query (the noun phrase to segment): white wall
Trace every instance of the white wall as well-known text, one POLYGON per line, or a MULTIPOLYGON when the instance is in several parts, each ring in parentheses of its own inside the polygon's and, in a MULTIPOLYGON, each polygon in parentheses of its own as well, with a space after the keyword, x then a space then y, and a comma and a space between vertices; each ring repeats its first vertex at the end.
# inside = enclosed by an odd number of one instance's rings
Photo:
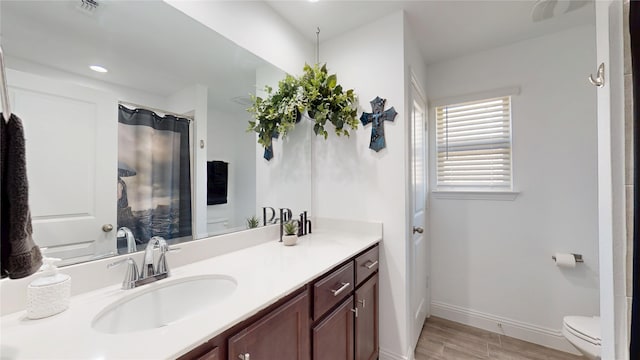
POLYGON ((563 315, 595 315, 599 313, 598 259, 596 89, 585 81, 585 74, 592 73, 595 56, 595 27, 586 26, 429 66, 427 93, 430 100, 514 86, 521 87, 521 94, 512 98, 514 188, 521 193, 514 201, 431 199, 432 275, 432 314, 498 331, 497 322, 501 322, 507 334, 558 348, 570 349, 560 334, 563 315), (562 269, 555 266, 550 257, 556 252, 571 252, 583 254, 585 262, 574 269, 562 269))
POLYGON ((245 106, 231 102, 225 99, 227 103, 221 106, 209 95, 209 101, 208 142, 207 161, 220 160, 228 163, 228 191, 226 204, 212 205, 207 206, 209 226, 209 231, 238 228, 244 229, 246 218, 255 215, 256 191, 255 181, 256 177, 255 138, 253 134, 246 132, 250 115, 245 109, 245 106), (221 219, 227 219, 227 225, 210 223, 221 219))
POLYGON ((208 235, 206 224, 207 212, 206 206, 207 186, 207 179, 206 158, 207 152, 208 88, 203 85, 196 84, 183 89, 168 97, 165 105, 159 109, 164 109, 181 114, 193 114, 193 123, 191 124, 192 140, 191 148, 192 154, 192 189, 193 193, 192 198, 194 203, 192 204, 194 223, 193 233, 196 238, 202 238, 208 235), (204 141, 204 146, 200 146, 200 140, 204 141))
POLYGON ((312 42, 303 37, 297 30, 278 15, 270 6, 263 2, 251 1, 193 1, 165 0, 165 2, 193 18, 270 63, 292 74, 299 74, 302 70, 304 63, 313 61, 314 48, 312 42))
MULTIPOLYGON (((277 212, 279 208, 288 208, 292 210, 294 219, 303 211, 309 211, 311 216, 316 216, 310 211, 312 202, 311 197, 312 180, 311 157, 312 151, 311 144, 312 122, 304 117, 285 138, 281 136, 273 141, 273 148, 274 156, 269 162, 263 157, 264 149, 257 141, 257 133, 253 138, 256 145, 255 149, 256 167, 256 215, 262 218, 262 207, 273 207, 277 212)), ((276 89, 279 80, 284 79, 284 72, 271 66, 265 66, 256 70, 257 96, 265 97, 264 85, 268 85, 276 89)))
POLYGON ((405 358, 408 344, 407 321, 406 217, 406 155, 405 68, 403 44, 403 12, 398 12, 321 43, 322 62, 327 62, 329 73, 337 73, 339 83, 345 88, 354 88, 359 97, 361 111, 371 112, 370 101, 377 96, 387 99, 386 107, 394 106, 398 114, 394 122, 385 122, 386 148, 377 153, 369 148, 371 124, 351 133, 351 138, 338 138, 329 130, 329 140, 316 137, 313 141, 313 198, 314 214, 321 217, 376 221, 384 223, 380 260, 380 359, 405 358))

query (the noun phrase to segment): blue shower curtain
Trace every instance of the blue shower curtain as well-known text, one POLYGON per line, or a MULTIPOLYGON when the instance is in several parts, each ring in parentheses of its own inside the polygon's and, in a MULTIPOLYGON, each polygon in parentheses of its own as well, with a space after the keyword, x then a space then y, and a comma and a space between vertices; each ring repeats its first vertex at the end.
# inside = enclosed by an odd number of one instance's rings
MULTIPOLYGON (((149 110, 143 109, 132 109, 119 105, 118 147, 118 228, 127 227, 132 231, 138 244, 146 244, 152 236, 161 236, 168 240, 192 235, 189 120, 169 115, 161 116, 149 110)), ((119 242, 119 249, 127 245, 119 242)))

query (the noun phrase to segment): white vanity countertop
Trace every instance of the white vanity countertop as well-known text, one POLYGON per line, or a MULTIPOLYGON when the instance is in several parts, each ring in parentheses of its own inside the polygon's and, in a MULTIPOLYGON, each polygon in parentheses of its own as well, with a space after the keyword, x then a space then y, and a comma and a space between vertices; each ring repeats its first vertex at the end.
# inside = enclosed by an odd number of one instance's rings
MULTIPOLYGON (((119 285, 113 285, 72 297, 69 309, 61 314, 38 320, 27 320, 25 310, 1 317, 0 354, 1 359, 23 358, 56 359, 149 359, 174 358, 184 354, 239 322, 248 318, 337 265, 381 240, 382 232, 379 224, 371 225, 381 231, 349 231, 345 229, 321 229, 301 238, 295 246, 287 247, 275 240, 172 269, 172 275, 167 279, 131 290, 121 290, 119 285), (144 331, 114 335, 101 333, 91 327, 92 320, 104 308, 125 296, 146 291, 165 282, 187 277, 207 274, 221 274, 231 276, 237 280, 237 287, 234 293, 222 302, 168 326, 144 331)), ((179 257, 180 253, 172 253, 167 258, 171 266, 171 257, 179 257)))

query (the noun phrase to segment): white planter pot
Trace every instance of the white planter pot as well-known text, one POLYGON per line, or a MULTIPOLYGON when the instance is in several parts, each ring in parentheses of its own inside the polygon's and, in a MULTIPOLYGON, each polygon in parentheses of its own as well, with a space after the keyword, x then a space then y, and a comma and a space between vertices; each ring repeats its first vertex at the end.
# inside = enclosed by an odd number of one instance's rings
POLYGON ((291 246, 296 244, 298 239, 298 236, 296 235, 284 235, 283 238, 283 244, 286 246, 291 246))

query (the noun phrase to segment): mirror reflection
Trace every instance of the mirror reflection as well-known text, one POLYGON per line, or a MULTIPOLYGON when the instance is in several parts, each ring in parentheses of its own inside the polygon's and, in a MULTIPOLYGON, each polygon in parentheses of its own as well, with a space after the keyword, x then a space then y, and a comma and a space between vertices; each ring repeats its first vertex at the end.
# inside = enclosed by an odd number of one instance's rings
POLYGON ((23 119, 27 141, 27 168, 30 186, 30 202, 35 240, 48 256, 64 258, 67 264, 144 249, 150 237, 159 235, 173 243, 241 230, 262 224, 262 207, 290 207, 295 213, 310 209, 310 130, 302 126, 287 139, 277 141, 279 156, 267 164, 256 144, 255 134, 247 132, 251 94, 267 85, 274 85, 285 75, 282 71, 163 2, 156 1, 134 2, 106 1, 93 9, 84 8, 75 1, 1 1, 0 6, 2 41, 7 67, 7 77, 13 112, 23 119))

